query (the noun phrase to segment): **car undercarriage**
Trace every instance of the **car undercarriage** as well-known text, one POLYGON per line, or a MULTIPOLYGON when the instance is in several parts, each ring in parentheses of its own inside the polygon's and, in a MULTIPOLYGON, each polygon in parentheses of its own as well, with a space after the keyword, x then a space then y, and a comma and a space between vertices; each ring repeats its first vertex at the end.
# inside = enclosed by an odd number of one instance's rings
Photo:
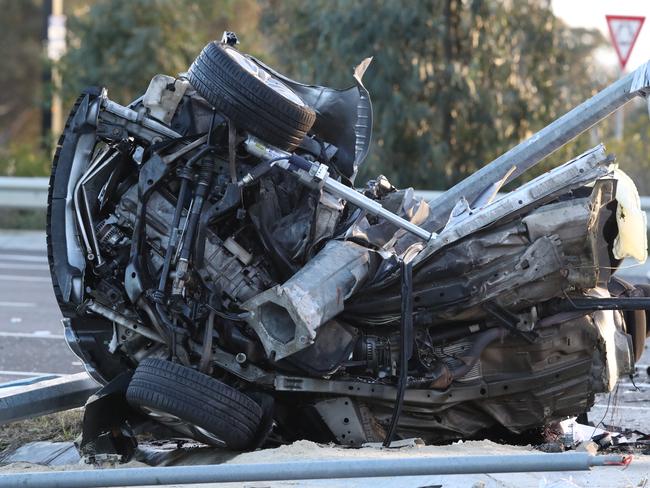
POLYGON ((87 88, 74 105, 54 156, 48 208, 48 251, 55 293, 64 316, 66 339, 92 376, 106 386, 87 404, 83 444, 101 451, 99 440, 147 430, 240 450, 305 438, 354 446, 416 436, 433 443, 480 436, 496 427, 516 434, 589 411, 597 393, 612 391, 619 377, 632 373, 647 336, 645 309, 650 309, 650 289, 627 283, 614 274, 625 257, 645 261, 647 254, 645 218, 636 188, 601 144, 505 194, 503 186, 634 96, 647 96, 650 74, 648 65, 607 89, 434 200, 427 202, 410 189, 398 190, 382 175, 356 188, 354 179, 370 148, 373 109, 362 79, 370 59, 356 67, 351 88, 340 90, 295 82, 235 48, 236 37, 229 32, 221 41, 208 44, 185 74, 154 76, 144 95, 125 107, 110 100, 105 88, 87 88))

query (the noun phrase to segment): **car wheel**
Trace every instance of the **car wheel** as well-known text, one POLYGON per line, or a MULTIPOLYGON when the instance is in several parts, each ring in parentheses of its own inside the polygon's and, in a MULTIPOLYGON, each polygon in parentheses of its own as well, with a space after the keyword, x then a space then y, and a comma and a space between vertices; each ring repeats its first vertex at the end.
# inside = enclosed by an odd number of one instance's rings
POLYGON ((90 97, 96 97, 99 93, 99 89, 88 88, 77 99, 70 112, 63 131, 57 143, 52 163, 48 193, 46 225, 46 233, 48 260, 55 296, 64 317, 72 318, 77 316, 76 311, 76 304, 72 303, 71 296, 71 277, 81 275, 80 270, 68 263, 67 249, 70 244, 68 241, 69 237, 66 232, 67 217, 66 212, 66 201, 71 175, 73 162, 79 142, 84 133, 77 118, 77 114, 83 101, 90 97))
POLYGON ((245 394, 213 378, 188 367, 165 360, 154 358, 146 358, 139 364, 127 389, 126 397, 129 404, 143 411, 153 418, 181 433, 206 443, 235 450, 244 450, 254 445, 263 414, 262 408, 253 400, 245 394))
POLYGON ((268 143, 285 150, 291 150, 298 146, 315 121, 316 116, 314 110, 308 106, 287 85, 231 46, 216 42, 211 42, 203 50, 190 67, 188 71, 188 79, 197 92, 220 112, 230 119, 240 128, 246 130, 268 143))

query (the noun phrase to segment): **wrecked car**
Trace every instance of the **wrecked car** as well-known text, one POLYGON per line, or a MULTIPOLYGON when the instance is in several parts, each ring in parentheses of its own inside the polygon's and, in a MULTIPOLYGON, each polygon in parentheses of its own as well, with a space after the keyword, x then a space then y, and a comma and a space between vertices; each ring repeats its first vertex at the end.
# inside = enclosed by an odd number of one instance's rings
POLYGON ((412 189, 398 190, 382 175, 362 185, 354 179, 370 148, 373 109, 362 78, 370 59, 355 68, 350 88, 341 90, 295 82, 238 49, 232 34, 206 46, 185 74, 154 76, 144 95, 125 107, 111 100, 104 88, 88 88, 74 104, 54 157, 50 187, 47 231, 49 262, 68 342, 93 377, 106 386, 87 405, 84 442, 148 424, 168 429, 177 436, 238 450, 304 438, 355 446, 417 436, 430 443, 475 437, 497 427, 517 433, 590 410, 596 393, 612 391, 619 377, 631 373, 646 337, 646 289, 626 283, 614 274, 624 257, 646 260, 645 218, 635 186, 601 144, 506 194, 502 187, 628 100, 648 93, 650 67, 645 65, 432 201, 418 198, 412 189), (93 412, 93 402, 109 398, 110 405, 93 412))

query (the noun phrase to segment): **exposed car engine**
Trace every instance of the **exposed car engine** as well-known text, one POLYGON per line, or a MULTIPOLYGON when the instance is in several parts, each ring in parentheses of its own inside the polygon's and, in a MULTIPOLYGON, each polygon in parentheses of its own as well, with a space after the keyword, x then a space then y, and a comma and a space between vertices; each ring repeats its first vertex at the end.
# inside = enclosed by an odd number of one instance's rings
POLYGON ((87 89, 73 108, 54 159, 48 217, 48 246, 55 293, 65 317, 66 338, 94 377, 106 385, 95 401, 113 402, 115 414, 85 427, 83 445, 128 429, 151 428, 148 421, 186 437, 238 450, 302 438, 353 445, 411 437, 437 442, 479 436, 496 427, 519 433, 590 409, 596 393, 613 390, 618 378, 631 372, 646 339, 646 292, 617 278, 614 273, 624 257, 646 260, 645 220, 634 185, 601 145, 506 194, 499 193, 503 185, 537 161, 493 173, 461 195, 427 202, 410 189, 397 191, 383 175, 355 190, 354 179, 369 150, 373 111, 362 78, 370 59, 355 69, 353 86, 346 90, 300 84, 235 49, 235 36, 208 44, 186 73, 177 76, 155 75, 144 95, 126 107, 110 100, 105 89, 87 89))

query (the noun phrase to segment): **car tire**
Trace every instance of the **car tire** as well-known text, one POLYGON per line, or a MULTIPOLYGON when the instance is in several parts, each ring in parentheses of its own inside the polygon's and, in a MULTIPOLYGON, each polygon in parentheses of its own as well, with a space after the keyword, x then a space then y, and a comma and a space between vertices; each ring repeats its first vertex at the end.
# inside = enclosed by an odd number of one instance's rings
MULTIPOLYGON (((263 414, 262 408, 253 400, 245 394, 213 378, 188 367, 162 359, 146 358, 139 364, 127 389, 126 395, 127 403, 155 417, 179 420, 177 431, 187 434, 188 426, 192 437, 203 442, 235 450, 244 450, 254 445, 263 414)), ((175 427, 163 420, 169 427, 175 427)))
POLYGON ((234 122, 236 126, 281 149, 289 151, 297 147, 315 122, 316 115, 313 109, 308 106, 288 87, 280 80, 269 73, 232 47, 218 42, 211 42, 202 51, 188 70, 188 79, 197 92, 220 112, 234 122))
MULTIPOLYGON (((50 176, 48 190, 46 225, 46 237, 48 261, 55 297, 63 316, 67 318, 77 317, 76 306, 67 299, 63 290, 63 284, 59 282, 57 274, 57 266, 67 266, 66 244, 66 231, 65 198, 69 180, 72 162, 74 156, 79 135, 75 132, 73 127, 77 112, 81 104, 88 95, 97 96, 98 89, 90 88, 85 90, 76 100, 67 118, 64 129, 59 138, 55 149, 50 176)), ((79 272, 76 268, 73 272, 79 272)))

